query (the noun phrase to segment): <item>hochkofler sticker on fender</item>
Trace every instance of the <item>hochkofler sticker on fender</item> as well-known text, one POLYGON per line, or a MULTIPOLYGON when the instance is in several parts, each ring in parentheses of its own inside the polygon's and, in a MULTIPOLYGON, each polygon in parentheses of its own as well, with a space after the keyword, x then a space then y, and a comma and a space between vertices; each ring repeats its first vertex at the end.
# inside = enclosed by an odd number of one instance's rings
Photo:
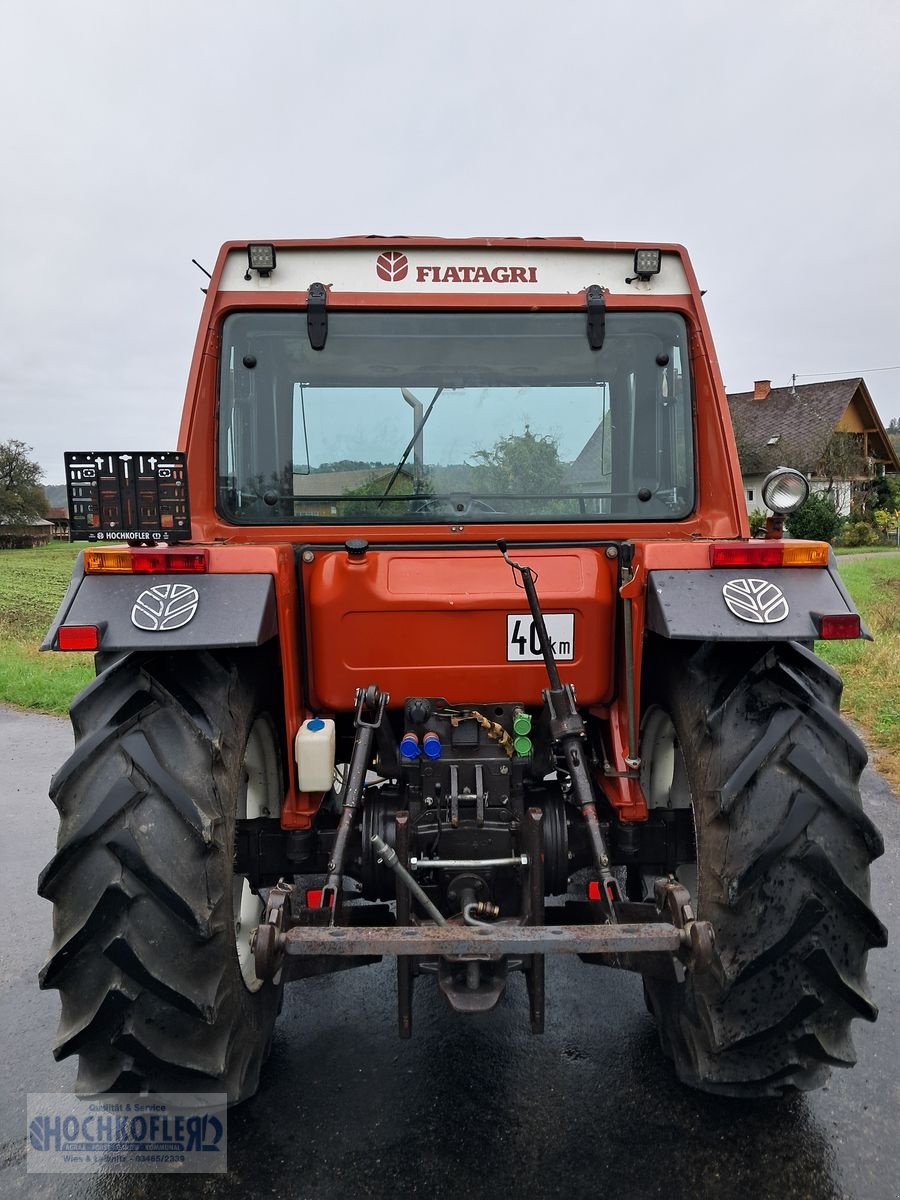
MULTIPOLYGON (((507 614, 507 661, 532 661, 541 659, 541 647, 532 617, 528 614, 507 614)), ((574 657, 574 613, 545 614, 544 619, 554 655, 558 661, 572 661, 574 657)))

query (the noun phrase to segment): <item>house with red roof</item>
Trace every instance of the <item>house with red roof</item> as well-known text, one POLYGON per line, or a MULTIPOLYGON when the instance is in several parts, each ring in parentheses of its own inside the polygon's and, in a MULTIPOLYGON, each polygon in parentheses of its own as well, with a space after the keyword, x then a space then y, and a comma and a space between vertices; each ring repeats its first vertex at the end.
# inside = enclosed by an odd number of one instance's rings
POLYGON ((756 380, 753 391, 727 394, 741 466, 748 512, 762 507, 761 488, 766 475, 777 466, 793 466, 809 476, 813 491, 830 493, 840 514, 849 515, 856 496, 877 475, 900 471, 900 460, 878 414, 863 378, 773 388, 770 380, 756 380))

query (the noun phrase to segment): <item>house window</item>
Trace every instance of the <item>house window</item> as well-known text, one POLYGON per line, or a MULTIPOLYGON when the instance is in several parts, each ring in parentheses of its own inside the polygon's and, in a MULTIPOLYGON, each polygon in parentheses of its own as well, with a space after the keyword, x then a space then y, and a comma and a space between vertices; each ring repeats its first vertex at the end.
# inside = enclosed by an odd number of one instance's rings
POLYGON ((748 501, 753 501, 754 497, 754 493, 753 489, 747 489, 747 497, 748 501))

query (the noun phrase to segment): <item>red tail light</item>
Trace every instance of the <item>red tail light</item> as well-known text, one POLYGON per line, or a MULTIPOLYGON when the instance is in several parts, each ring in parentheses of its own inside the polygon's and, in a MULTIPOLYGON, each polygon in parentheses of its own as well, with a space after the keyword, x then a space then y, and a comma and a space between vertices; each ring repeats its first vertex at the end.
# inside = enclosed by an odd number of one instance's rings
POLYGON ((841 614, 839 615, 822 615, 819 620, 819 637, 824 640, 856 639, 861 636, 861 622, 858 614, 841 614))
POLYGON ((747 544, 723 545, 714 545, 710 547, 710 567, 737 567, 746 566, 769 567, 780 567, 783 563, 783 548, 781 544, 768 544, 764 542, 758 546, 747 544))
POLYGON ((767 541, 740 543, 718 543, 710 546, 710 566, 714 568, 725 567, 827 567, 829 559, 829 548, 827 543, 767 541))
POLYGON ((108 548, 87 549, 84 556, 84 569, 87 574, 112 573, 116 574, 137 573, 157 574, 172 573, 205 573, 208 569, 208 553, 205 549, 192 551, 183 550, 153 549, 148 550, 124 547, 108 548))
POLYGON ((206 550, 196 551, 153 551, 131 550, 132 568, 133 573, 202 573, 207 571, 207 554, 206 550))
POLYGON ((63 625, 59 628, 57 638, 57 648, 61 651, 95 651, 99 648, 101 635, 100 627, 93 625, 75 625, 67 626, 63 625))

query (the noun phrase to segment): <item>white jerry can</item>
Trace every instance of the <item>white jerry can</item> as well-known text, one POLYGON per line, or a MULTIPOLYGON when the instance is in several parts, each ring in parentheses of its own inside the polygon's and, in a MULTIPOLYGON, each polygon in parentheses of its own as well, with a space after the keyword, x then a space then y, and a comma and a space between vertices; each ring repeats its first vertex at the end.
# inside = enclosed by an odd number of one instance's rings
POLYGON ((295 737, 295 755, 298 772, 298 785, 300 790, 306 792, 321 792, 330 790, 334 780, 335 754, 335 722, 331 719, 311 718, 303 722, 295 737))

